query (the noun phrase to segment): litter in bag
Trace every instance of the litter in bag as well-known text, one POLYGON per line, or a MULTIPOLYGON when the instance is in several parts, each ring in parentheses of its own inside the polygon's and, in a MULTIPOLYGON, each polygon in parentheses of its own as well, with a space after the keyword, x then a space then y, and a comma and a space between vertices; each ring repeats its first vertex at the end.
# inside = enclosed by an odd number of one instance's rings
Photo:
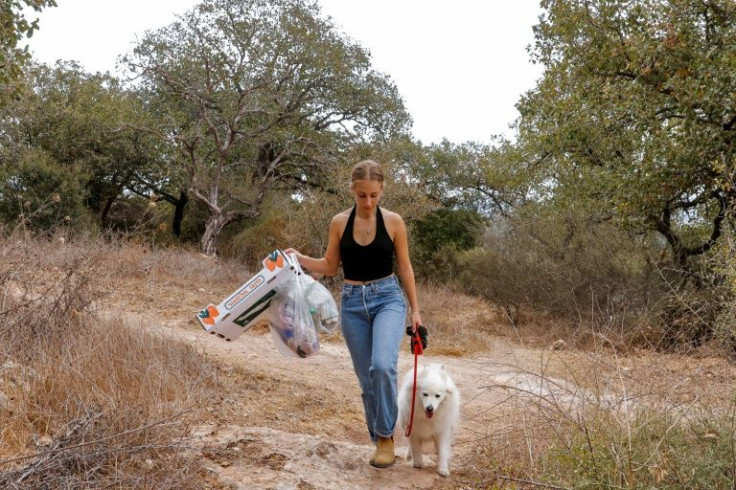
POLYGON ((270 330, 278 351, 287 357, 298 357, 305 358, 319 352, 319 342, 317 330, 310 309, 310 305, 307 299, 308 276, 301 271, 298 275, 291 279, 290 284, 285 284, 273 298, 268 309, 268 317, 270 330))
POLYGON ((312 317, 315 325, 321 333, 330 334, 334 333, 337 329, 339 322, 339 314, 336 302, 333 296, 327 288, 309 275, 304 274, 300 277, 306 286, 306 295, 312 317))

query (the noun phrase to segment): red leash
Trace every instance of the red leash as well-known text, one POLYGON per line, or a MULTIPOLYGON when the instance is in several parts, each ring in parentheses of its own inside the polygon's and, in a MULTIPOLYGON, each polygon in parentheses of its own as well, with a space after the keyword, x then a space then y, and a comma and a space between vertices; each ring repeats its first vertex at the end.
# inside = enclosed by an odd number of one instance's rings
POLYGON ((416 401, 416 385, 418 361, 418 356, 423 354, 423 350, 422 341, 418 329, 414 329, 411 338, 411 345, 414 356, 414 370, 413 377, 412 400, 410 416, 405 434, 406 438, 410 436, 413 424, 414 413, 416 401))

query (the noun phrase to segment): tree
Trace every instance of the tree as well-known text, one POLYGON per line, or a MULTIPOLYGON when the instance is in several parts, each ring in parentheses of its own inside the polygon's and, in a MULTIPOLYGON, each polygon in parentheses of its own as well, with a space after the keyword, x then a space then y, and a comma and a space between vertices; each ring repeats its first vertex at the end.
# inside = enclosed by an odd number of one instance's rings
POLYGON ((30 57, 26 46, 21 49, 18 45, 24 36, 30 38, 38 27, 38 18, 30 22, 23 12, 23 8, 31 8, 36 12, 41 12, 44 8, 57 6, 55 0, 5 0, 0 5, 0 88, 0 103, 9 97, 17 94, 19 89, 16 83, 20 76, 24 65, 30 57))
POLYGON ((188 194, 206 205, 210 212, 201 241, 202 253, 215 255, 217 237, 227 225, 258 216, 263 200, 275 185, 299 187, 318 180, 326 165, 344 143, 356 139, 388 138, 405 130, 410 121, 395 87, 387 77, 371 69, 368 53, 338 32, 330 21, 320 17, 317 4, 311 0, 206 0, 170 26, 148 33, 126 61, 131 71, 139 75, 142 86, 158 97, 158 106, 167 123, 147 130, 173 146, 188 184, 188 194))
POLYGON ((446 140, 427 147, 421 147, 405 156, 407 162, 408 172, 436 203, 446 208, 471 210, 487 218, 497 215, 505 215, 528 200, 531 184, 530 176, 527 171, 526 155, 515 145, 504 139, 498 138, 490 145, 473 142, 454 144, 446 140))
POLYGON ((534 60, 547 68, 536 88, 524 96, 518 105, 521 115, 519 126, 521 140, 539 156, 535 169, 559 203, 589 198, 597 203, 601 219, 615 219, 638 230, 656 230, 668 243, 676 264, 687 270, 691 258, 709 250, 722 234, 726 220, 732 220, 736 191, 733 185, 736 169, 736 50, 736 4, 730 0, 543 0, 546 14, 535 29, 534 60))
POLYGON ((3 143, 6 148, 14 148, 6 157, 15 161, 13 154, 21 156, 30 148, 47 154, 47 168, 53 161, 69 174, 84 174, 83 197, 87 208, 95 214, 102 226, 107 226, 107 218, 114 203, 128 190, 132 190, 141 178, 151 179, 160 157, 152 138, 124 129, 126 124, 139 123, 147 116, 137 95, 123 89, 116 79, 107 74, 88 75, 73 63, 59 63, 54 69, 43 65, 35 66, 28 70, 26 96, 6 105, 0 114, 3 143))

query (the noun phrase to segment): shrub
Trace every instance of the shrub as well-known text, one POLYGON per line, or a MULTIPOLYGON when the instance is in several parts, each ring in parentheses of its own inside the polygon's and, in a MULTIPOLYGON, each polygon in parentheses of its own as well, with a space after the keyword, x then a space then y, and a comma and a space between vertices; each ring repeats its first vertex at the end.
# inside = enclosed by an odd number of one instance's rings
POLYGON ((570 428, 569 439, 557 441, 543 458, 541 476, 543 480, 582 489, 618 488, 647 489, 651 488, 679 490, 685 489, 730 488, 736 480, 734 469, 735 460, 731 443, 734 436, 732 415, 685 422, 661 413, 655 414, 645 411, 639 414, 624 427, 608 414, 604 416, 600 413, 581 422, 578 428, 570 428))
POLYGON ((430 212, 423 217, 414 221, 412 228, 413 259, 418 272, 431 277, 446 279, 454 274, 456 267, 456 257, 459 252, 474 248, 478 244, 483 232, 483 219, 473 211, 442 208, 430 212))
POLYGON ((608 222, 597 222, 582 213, 577 214, 571 210, 557 213, 548 210, 538 209, 495 223, 486 236, 482 246, 463 253, 458 260, 460 284, 466 292, 482 296, 506 309, 514 319, 521 308, 530 308, 570 320, 577 326, 590 325, 625 333, 661 294, 648 252, 651 246, 646 240, 636 239, 608 222))
POLYGON ((64 168, 55 163, 52 157, 44 151, 31 149, 24 152, 18 161, 10 163, 0 171, 0 221, 12 227, 18 220, 35 229, 48 230, 61 224, 71 224, 87 218, 84 205, 83 176, 72 169, 64 168))

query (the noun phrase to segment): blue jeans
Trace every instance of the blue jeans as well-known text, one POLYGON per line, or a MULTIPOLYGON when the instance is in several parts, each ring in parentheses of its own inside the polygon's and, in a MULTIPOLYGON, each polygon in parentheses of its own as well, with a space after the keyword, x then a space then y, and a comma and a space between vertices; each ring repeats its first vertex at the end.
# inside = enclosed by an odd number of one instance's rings
POLYGON ((391 276, 363 285, 343 284, 341 294, 341 329, 351 356, 361 390, 367 426, 372 441, 376 442, 378 437, 389 437, 393 435, 398 411, 397 405, 398 361, 400 344, 404 334, 407 308, 405 298, 396 276, 391 276))

